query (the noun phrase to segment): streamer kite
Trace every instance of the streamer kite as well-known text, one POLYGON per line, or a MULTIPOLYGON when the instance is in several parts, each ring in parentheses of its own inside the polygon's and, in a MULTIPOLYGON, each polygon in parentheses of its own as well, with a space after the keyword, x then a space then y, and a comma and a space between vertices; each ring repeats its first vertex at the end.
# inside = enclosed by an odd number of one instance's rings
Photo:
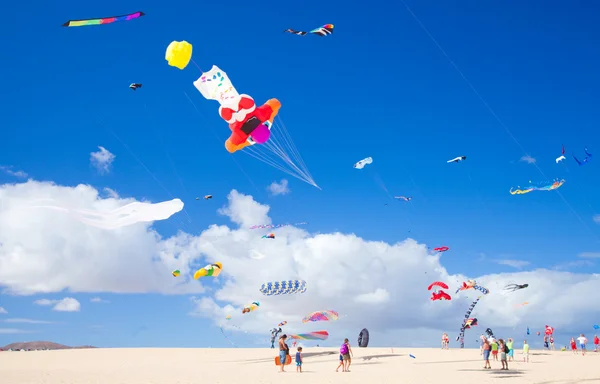
POLYGON ((532 186, 522 189, 519 186, 515 189, 511 188, 511 190, 509 191, 511 195, 519 195, 528 193, 534 191, 546 191, 555 190, 559 188, 564 184, 565 180, 563 179, 561 180, 555 180, 552 184, 541 187, 532 186))
POLYGON ((260 292, 267 296, 280 295, 285 294, 304 293, 306 290, 306 281, 302 280, 290 280, 286 281, 282 281, 268 282, 261 285, 260 292))
POLYGON ((290 334, 290 338, 297 340, 325 340, 327 339, 329 335, 327 331, 317 331, 313 332, 303 334, 291 335, 290 334))
POLYGON ((264 224, 251 226, 249 229, 272 229, 290 226, 304 225, 308 224, 305 222, 299 222, 301 223, 287 224, 278 224, 280 225, 264 224))
POLYGON ((403 200, 407 202, 408 202, 413 199, 411 198, 413 197, 398 196, 394 196, 395 199, 403 200))
POLYGON ((99 25, 110 24, 115 22, 126 21, 136 19, 146 15, 140 11, 130 14, 126 15, 114 16, 102 18, 87 19, 79 20, 70 20, 64 23, 62 26, 67 27, 79 27, 84 26, 99 25))
POLYGON ((312 30, 308 32, 304 31, 299 31, 292 29, 287 29, 283 32, 294 34, 299 36, 303 36, 309 34, 314 34, 323 37, 329 35, 333 33, 334 25, 332 24, 326 24, 321 27, 312 30))

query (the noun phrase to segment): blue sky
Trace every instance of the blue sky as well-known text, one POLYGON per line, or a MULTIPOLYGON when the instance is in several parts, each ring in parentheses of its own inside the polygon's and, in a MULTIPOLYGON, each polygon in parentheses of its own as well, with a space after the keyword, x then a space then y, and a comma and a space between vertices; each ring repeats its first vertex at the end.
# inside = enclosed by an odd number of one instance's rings
MULTIPOLYGON (((274 223, 308 221, 310 232, 353 232, 367 239, 393 243, 411 237, 432 247, 446 245, 452 249, 442 257, 448 272, 469 275, 514 271, 513 267, 495 262, 508 259, 530 262, 525 268, 569 268, 572 272, 599 273, 599 267, 577 256, 584 252, 599 252, 600 230, 593 218, 600 206, 596 163, 578 167, 570 155, 582 157, 584 146, 593 154, 599 152, 597 127, 600 77, 595 5, 508 1, 418 2, 406 0, 408 5, 516 139, 516 143, 402 4, 375 2, 368 6, 336 1, 264 2, 260 5, 231 1, 226 9, 196 2, 152 1, 142 3, 109 1, 93 5, 70 1, 58 5, 41 4, 32 12, 27 4, 12 3, 6 12, 12 16, 0 25, 10 59, 5 64, 0 101, 5 106, 3 138, 0 142, 0 163, 25 171, 34 179, 72 186, 82 183, 115 189, 120 196, 161 201, 177 197, 185 201, 192 223, 186 218, 157 223, 158 232, 167 237, 179 230, 198 231, 213 223, 226 224, 228 219, 214 214, 234 188, 270 206, 274 223), (191 84, 201 73, 191 65, 183 71, 167 66, 163 50, 173 40, 186 40, 194 44, 194 60, 205 71, 215 64, 227 72, 237 89, 261 103, 274 96, 282 102, 281 116, 321 191, 288 176, 292 194, 273 198, 264 188, 287 175, 241 153, 234 154, 245 175, 222 146, 230 130, 218 115, 218 103, 204 99, 191 84), (60 27, 66 20, 128 13, 142 9, 147 15, 139 20, 102 26, 71 28, 60 27), (88 165, 89 154, 101 145, 116 155, 112 173, 100 176, 88 165), (548 182, 556 178, 567 179, 560 192, 540 192, 514 197, 507 192, 513 186, 548 182), (310 29, 326 23, 335 23, 335 34, 324 38, 283 34, 285 28, 310 29), (391 195, 413 196, 411 204, 391 200, 374 178, 379 177, 391 195), (375 162, 359 172, 351 164, 370 155, 375 162), (169 191, 165 191, 129 152, 122 141, 169 191), (563 143, 567 150, 567 161, 555 165, 563 143), (466 162, 446 165, 446 159, 466 155, 466 162), (536 159, 536 166, 518 160, 526 154, 536 159), (130 82, 144 83, 136 93, 127 88, 130 82), (209 203, 193 199, 206 194, 215 196, 209 203), (197 114, 184 93, 189 95, 201 113, 197 114)), ((67 313, 48 313, 48 308, 30 305, 37 297, 2 296, 1 304, 17 317, 63 322, 37 336, 69 344, 132 345, 202 345, 223 340, 191 331, 210 326, 208 321, 186 316, 189 298, 177 296, 99 294, 112 303, 87 306, 74 324, 67 313), (108 331, 88 335, 83 331, 97 321, 108 331)), ((0 335, 0 345, 13 341, 17 335, 0 335)), ((84 302, 96 295, 65 294, 84 302)), ((16 182, 10 175, 1 175, 1 183, 16 182)), ((59 300, 65 293, 42 296, 59 300)))

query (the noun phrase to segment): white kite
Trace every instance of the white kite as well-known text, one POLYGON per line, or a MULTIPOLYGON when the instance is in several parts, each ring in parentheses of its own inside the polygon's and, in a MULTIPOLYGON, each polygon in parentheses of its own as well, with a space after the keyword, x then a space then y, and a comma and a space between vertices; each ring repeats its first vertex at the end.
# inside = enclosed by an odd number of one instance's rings
POLYGON ((149 203, 135 202, 107 212, 93 210, 77 209, 73 209, 56 205, 33 206, 32 208, 43 208, 52 209, 64 212, 76 220, 88 225, 99 228, 108 230, 115 229, 143 222, 150 222, 162 220, 166 220, 174 214, 181 211, 185 204, 179 199, 172 200, 158 203, 149 203))
POLYGON ((357 162, 354 166, 355 169, 362 169, 368 164, 372 164, 373 160, 371 157, 368 157, 364 159, 357 162))
POLYGON ((447 161, 447 163, 452 163, 452 162, 456 163, 466 160, 466 156, 461 156, 457 157, 453 159, 447 161))
POLYGON ((562 155, 555 160, 557 164, 561 161, 566 159, 567 158, 563 155, 565 154, 565 149, 563 145, 562 150, 562 155))
POLYGON ((218 101, 220 105, 225 106, 234 104, 237 111, 237 105, 235 105, 240 100, 240 96, 225 72, 216 66, 214 65, 209 71, 202 74, 193 84, 206 99, 218 101))

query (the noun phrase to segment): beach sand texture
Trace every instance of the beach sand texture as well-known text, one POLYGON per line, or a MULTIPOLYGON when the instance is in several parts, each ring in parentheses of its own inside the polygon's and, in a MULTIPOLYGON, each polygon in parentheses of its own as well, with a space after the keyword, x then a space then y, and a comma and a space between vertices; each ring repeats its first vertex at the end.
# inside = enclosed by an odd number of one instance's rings
MULTIPOLYGON (((335 372, 339 357, 338 348, 304 348, 304 373, 298 374, 294 363, 286 367, 287 373, 278 373, 274 363, 275 349, 170 349, 134 348, 128 349, 102 349, 13 352, 0 352, 0 383, 6 384, 167 384, 208 383, 212 384, 297 383, 341 383, 384 384, 413 383, 417 384, 524 383, 551 384, 600 383, 600 353, 589 352, 586 356, 574 355, 570 352, 534 352, 530 355, 531 363, 513 362, 509 371, 501 371, 499 362, 492 362, 493 370, 482 370, 483 363, 478 350, 470 349, 444 351, 437 349, 416 348, 406 349, 376 348, 355 348, 350 373, 335 372)), ((516 352, 515 358, 521 358, 520 352, 516 352)))

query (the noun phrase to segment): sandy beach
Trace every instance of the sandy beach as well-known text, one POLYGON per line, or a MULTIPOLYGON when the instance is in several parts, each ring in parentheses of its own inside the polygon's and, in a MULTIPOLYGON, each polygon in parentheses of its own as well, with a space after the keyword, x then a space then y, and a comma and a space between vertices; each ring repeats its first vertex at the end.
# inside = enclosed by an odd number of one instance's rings
MULTIPOLYGON (((275 351, 268 349, 161 349, 141 348, 137 349, 101 349, 13 352, 0 352, 0 381, 4 384, 121 384, 250 383, 411 383, 419 384, 438 383, 503 383, 507 382, 545 384, 588 383, 600 383, 600 354, 591 352, 584 357, 567 352, 533 351, 530 363, 516 362, 512 363, 509 371, 500 371, 500 362, 492 362, 493 370, 484 370, 479 350, 469 349, 444 351, 436 349, 416 348, 407 349, 377 348, 355 349, 350 373, 335 372, 339 356, 337 348, 305 348, 304 373, 296 373, 294 364, 287 366, 288 373, 278 373, 274 361, 275 351)), ((518 351, 515 357, 520 358, 518 351)))

